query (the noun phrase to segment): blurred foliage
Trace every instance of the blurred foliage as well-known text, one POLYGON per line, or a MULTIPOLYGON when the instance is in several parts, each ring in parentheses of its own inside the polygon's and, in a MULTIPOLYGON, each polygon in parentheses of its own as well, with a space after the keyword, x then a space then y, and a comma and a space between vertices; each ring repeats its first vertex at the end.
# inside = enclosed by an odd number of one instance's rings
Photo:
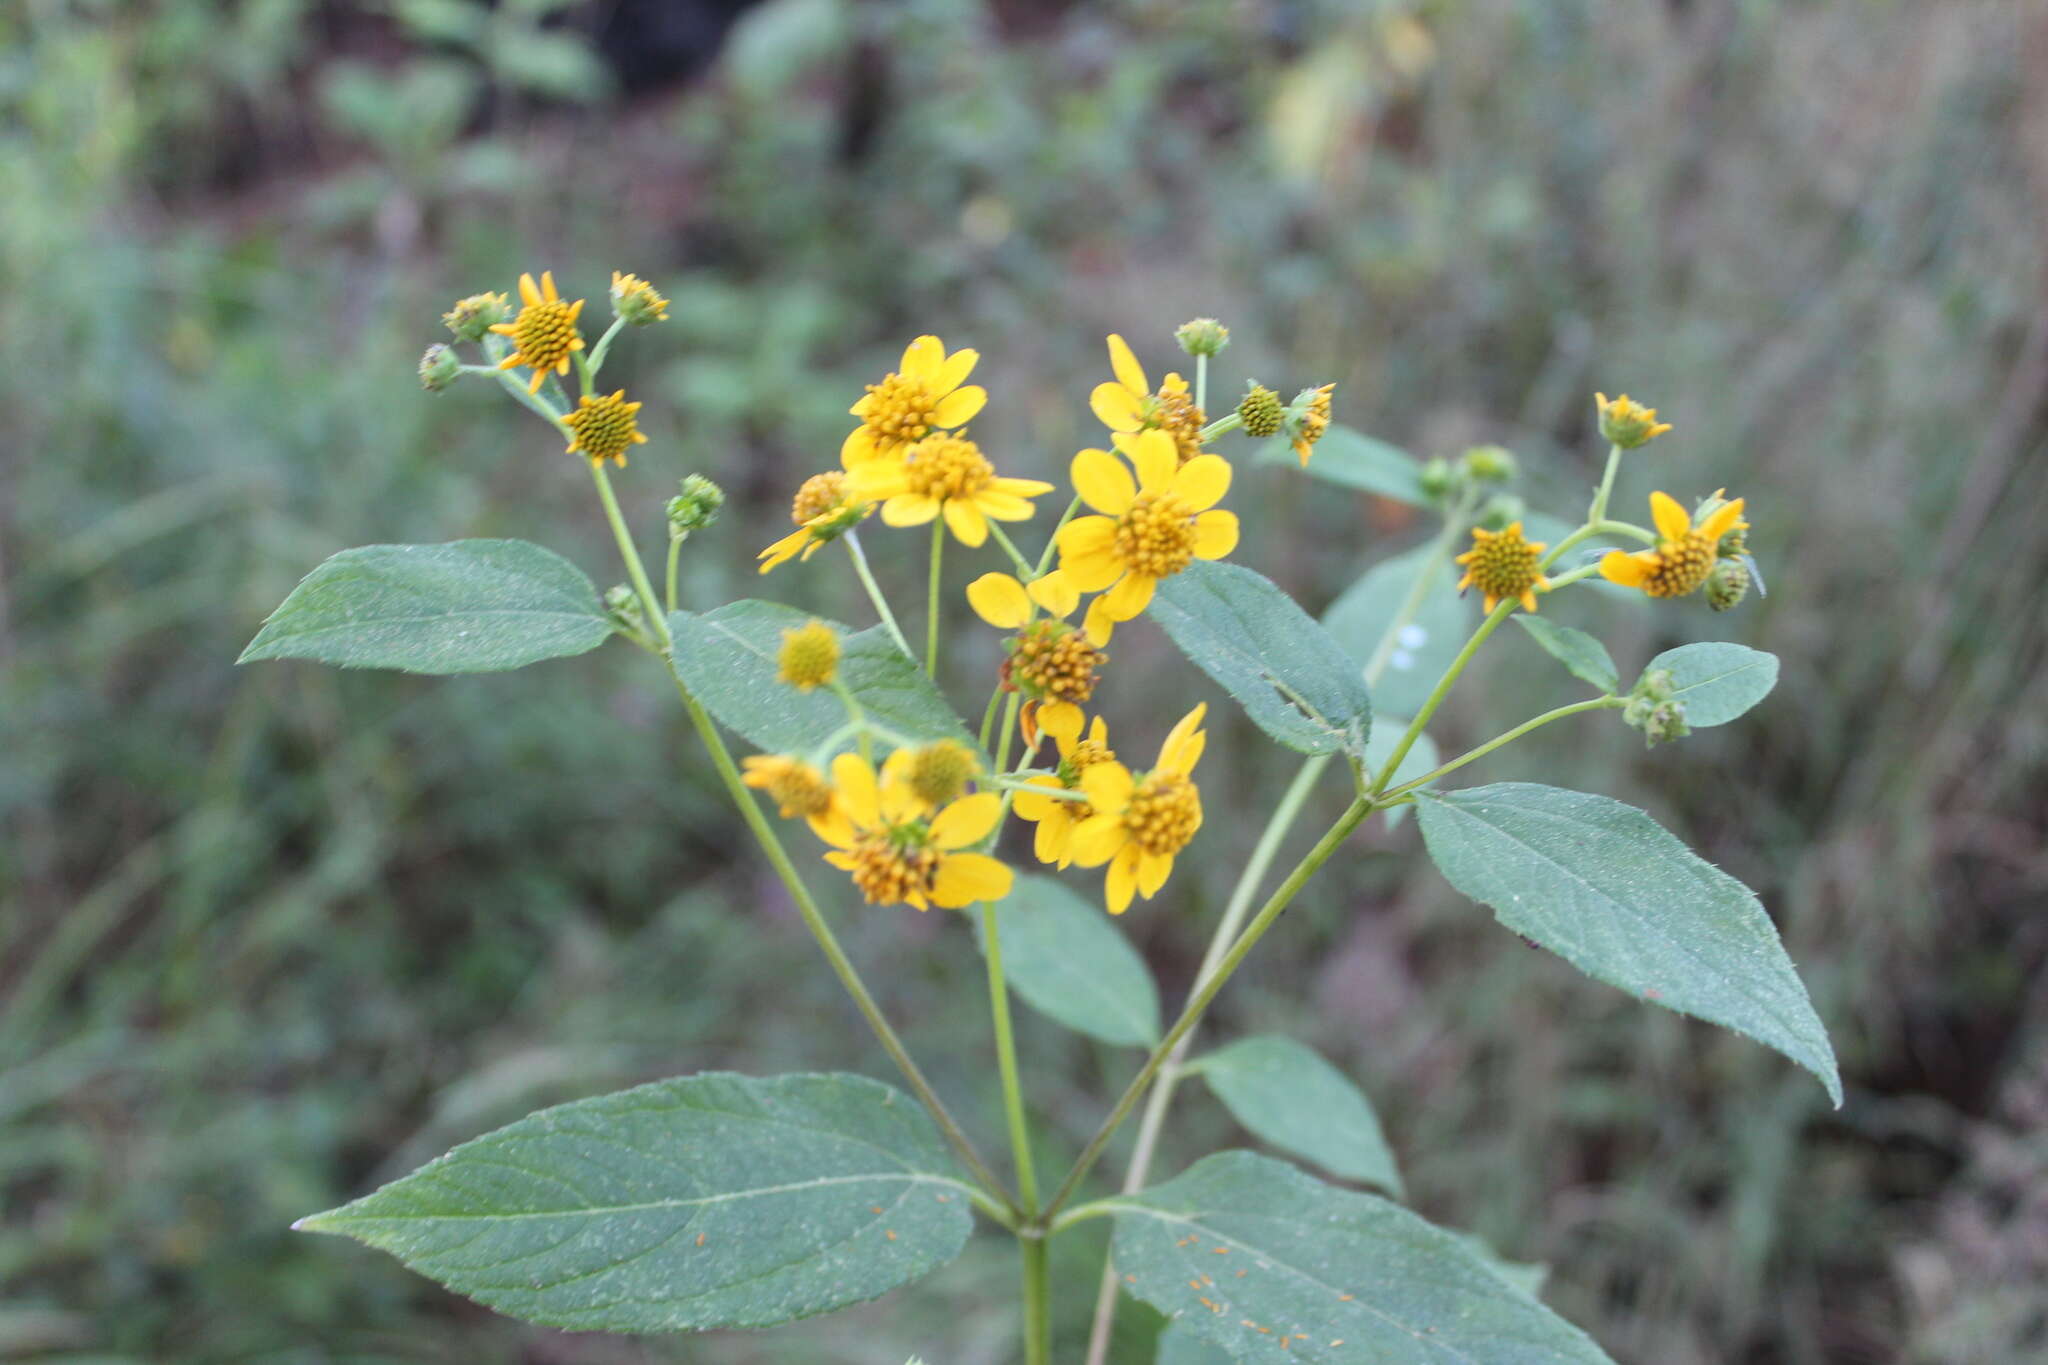
MULTIPOLYGON (((1772 594, 1725 619, 1584 595, 1555 614, 1604 635, 1626 674, 1660 647, 1719 632, 1782 655, 1785 681, 1747 722, 1647 754, 1619 724, 1546 731, 1487 772, 1578 785, 1596 768, 1766 896, 1835 1034, 1852 1098, 1840 1114, 1774 1055, 1639 1007, 1524 949, 1425 870, 1410 828, 1370 836, 1250 964, 1211 1037, 1273 1026, 1310 1039, 1366 1081, 1422 1212, 1552 1268, 1547 1297, 1622 1360, 2004 1362, 2047 1353, 2046 863, 2048 576, 2048 19, 2021 3, 1690 0, 1635 6, 1471 0, 727 4, 26 0, 0 10, 0 479, 0 821, 0 1357, 57 1360, 694 1360, 999 1361, 1009 1346, 993 1242, 908 1294, 769 1338, 603 1342, 498 1321, 369 1254, 290 1235, 287 1225, 540 1103, 689 1069, 875 1066, 774 886, 734 851, 734 823, 657 691, 609 652, 500 677, 440 681, 230 663, 264 612, 325 553, 355 543, 517 534, 604 569, 606 544, 553 437, 485 393, 419 394, 411 371, 448 300, 542 267, 595 296, 614 266, 652 277, 676 303, 617 360, 655 435, 626 476, 650 535, 680 473, 711 472, 734 494, 734 515, 688 549, 685 593, 699 603, 759 590, 865 620, 842 574, 786 569, 762 589, 749 571, 802 475, 830 464, 858 388, 917 330, 981 347, 994 402, 976 434, 1019 473, 1053 474, 1092 429, 1083 401, 1113 328, 1164 369, 1174 323, 1212 313, 1234 328, 1220 383, 1337 381, 1339 418, 1423 454, 1494 440, 1519 452, 1531 507, 1572 513, 1597 469, 1590 392, 1628 390, 1679 424, 1628 472, 1625 495, 1744 493, 1772 594)), ((967 934, 952 920, 839 906, 854 954, 892 962, 884 1003, 969 1117, 996 1132, 967 934)), ((1405 509, 1262 467, 1239 481, 1249 559, 1316 607, 1425 532, 1405 509)), ((1175 896, 1121 922, 1178 997, 1254 821, 1213 819, 1175 896)), ((1084 1138, 1131 1059, 1024 1020, 1049 1166, 1084 1138)), ((1498 685, 1453 700, 1438 737, 1456 745, 1569 695, 1529 640, 1500 637, 1498 685)), ((1264 808, 1290 768, 1235 715, 1216 728, 1217 812, 1264 808)), ((1055 1259, 1077 1351, 1100 1243, 1076 1234, 1055 1259)), ((1193 1093, 1163 1167, 1242 1133, 1193 1093)), ((1154 631, 1118 637, 1127 679, 1171 665, 1154 631)), ((885 579, 913 583, 918 546, 873 536, 885 579)), ((1157 1319, 1126 1312, 1120 1358, 1146 1361, 1157 1319)), ((961 696, 986 679, 987 647, 957 663, 961 696)))

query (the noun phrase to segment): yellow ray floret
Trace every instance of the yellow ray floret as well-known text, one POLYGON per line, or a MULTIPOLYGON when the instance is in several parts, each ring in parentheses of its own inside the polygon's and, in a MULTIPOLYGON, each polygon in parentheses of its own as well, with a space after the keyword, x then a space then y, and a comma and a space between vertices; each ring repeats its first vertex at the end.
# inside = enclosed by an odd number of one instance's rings
POLYGON ((817 549, 846 533, 873 511, 873 504, 855 495, 848 486, 848 475, 841 471, 825 471, 806 480, 793 499, 791 517, 798 529, 759 552, 759 572, 764 574, 798 555, 807 560, 817 549))
POLYGON ((779 816, 786 819, 803 818, 822 841, 837 845, 850 840, 854 834, 838 796, 823 773, 802 759, 787 755, 753 755, 743 759, 745 785, 765 791, 777 803, 779 816))
POLYGON ((1122 336, 1111 333, 1106 340, 1114 379, 1097 385, 1090 396, 1090 408, 1111 432, 1128 434, 1150 429, 1163 430, 1174 442, 1179 460, 1183 463, 1201 453, 1200 433, 1206 421, 1205 414, 1196 406, 1183 378, 1177 373, 1168 373, 1158 391, 1151 390, 1146 374, 1122 336))
POLYGON ((865 459, 849 469, 849 488, 862 499, 881 503, 882 522, 897 527, 924 525, 941 515, 957 540, 973 548, 987 542, 989 520, 1027 521, 1035 511, 1029 499, 1051 491, 1053 485, 1044 481, 1001 477, 976 443, 956 433, 938 432, 892 453, 865 459))
POLYGON ((1099 515, 1079 517, 1061 530, 1057 539, 1062 573, 1078 591, 1103 593, 1091 605, 1084 624, 1093 643, 1106 645, 1115 623, 1135 618, 1151 602, 1157 580, 1180 573, 1196 558, 1214 560, 1227 555, 1236 545, 1240 527, 1234 513, 1215 507, 1229 489, 1232 467, 1221 457, 1208 453, 1180 465, 1172 438, 1160 430, 1118 436, 1116 446, 1130 458, 1137 475, 1115 456, 1096 448, 1077 453, 1070 470, 1077 495, 1099 515))
POLYGON ((880 383, 868 386, 865 395, 848 410, 862 422, 842 443, 841 462, 849 470, 870 459, 894 454, 938 430, 959 427, 974 418, 986 403, 987 393, 980 386, 963 384, 980 358, 976 350, 966 349, 947 354, 939 337, 927 335, 915 339, 903 352, 899 369, 886 375, 880 383))
POLYGON ((1466 568, 1457 588, 1461 592, 1475 585, 1484 593, 1484 610, 1490 614, 1501 600, 1517 600, 1527 612, 1537 611, 1536 592, 1549 590, 1550 582, 1540 571, 1539 562, 1547 543, 1525 541, 1521 521, 1514 522, 1498 533, 1472 527, 1473 547, 1453 560, 1466 568))
MULTIPOLYGON (((1034 786, 1071 792, 1079 792, 1083 775, 1094 765, 1116 761, 1115 752, 1109 747, 1105 720, 1099 714, 1088 725, 1083 739, 1083 717, 1079 707, 1046 708, 1041 725, 1056 741, 1059 759, 1055 773, 1037 775, 1030 780, 1034 786)), ((1072 863, 1071 843, 1073 831, 1096 813, 1085 800, 1064 799, 1022 789, 1014 798, 1013 808, 1020 817, 1035 823, 1034 852, 1040 862, 1065 867, 1072 863)))
POLYGON ((1201 723, 1206 707, 1200 704, 1177 723, 1162 744, 1157 764, 1148 773, 1134 774, 1123 764, 1112 759, 1091 764, 1079 777, 1079 788, 1086 796, 1092 812, 1072 829, 1067 850, 1073 861, 1086 868, 1108 864, 1104 892, 1109 913, 1122 914, 1136 893, 1150 899, 1170 877, 1175 858, 1202 826, 1202 809, 1198 790, 1191 775, 1206 745, 1201 723))
POLYGON ((1623 449, 1634 449, 1672 430, 1672 424, 1657 422, 1657 409, 1636 403, 1624 394, 1610 401, 1604 394, 1596 393, 1596 409, 1600 432, 1615 445, 1623 449))
POLYGON ((1080 630, 1062 620, 1078 606, 1079 594, 1063 572, 1041 575, 1028 585, 1009 575, 992 571, 971 582, 966 593, 976 613, 993 626, 1019 631, 1007 643, 1007 655, 1001 669, 1001 687, 1021 694, 1025 700, 1018 719, 1027 749, 1037 748, 1040 728, 1052 729, 1056 716, 1070 716, 1073 727, 1080 726, 1080 705, 1089 701, 1109 656, 1080 630))
POLYGON ((519 290, 524 306, 512 322, 494 325, 489 330, 512 338, 515 350, 498 363, 500 369, 528 366, 533 371, 528 391, 536 393, 550 370, 567 375, 572 354, 585 346, 576 324, 585 300, 562 301, 550 272, 544 272, 538 287, 530 273, 520 276, 519 290))
POLYGON ((1680 597, 1694 592, 1706 582, 1717 561, 1722 537, 1748 528, 1743 518, 1744 499, 1721 503, 1695 523, 1678 502, 1662 492, 1654 492, 1649 500, 1659 539, 1653 548, 1631 553, 1610 550, 1600 561, 1601 574, 1611 582, 1639 589, 1652 598, 1680 597))
POLYGON ((1002 801, 994 792, 982 792, 958 798, 932 813, 918 801, 906 782, 880 783, 871 764, 850 752, 832 760, 832 784, 850 823, 842 836, 827 838, 835 847, 824 860, 848 872, 868 903, 954 908, 1001 899, 1011 889, 1012 869, 995 858, 967 850, 991 833, 1002 816, 1002 801))

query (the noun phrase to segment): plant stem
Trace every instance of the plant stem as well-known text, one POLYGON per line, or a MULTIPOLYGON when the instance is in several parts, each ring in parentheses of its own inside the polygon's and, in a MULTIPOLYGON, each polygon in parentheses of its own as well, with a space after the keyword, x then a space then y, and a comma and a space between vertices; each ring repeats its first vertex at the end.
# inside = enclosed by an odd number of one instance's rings
POLYGON ((1019 1201, 1027 1217, 1036 1213, 1038 1200, 1037 1180, 1021 1087, 997 919, 993 903, 982 904, 982 922, 992 1016, 1000 1076, 1014 1162, 1019 1201))
POLYGON ((940 597, 941 575, 946 526, 943 518, 935 518, 933 524, 928 591, 928 614, 925 670, 935 681, 940 619, 940 597))
POLYGON ((1052 531, 1038 562, 1035 576, 1041 576, 1046 573, 1056 551, 1058 535, 1073 517, 1082 504, 1082 498, 1077 494, 1071 501, 1052 531))
POLYGON ((1166 1036, 1161 1041, 1082 1152, 1037 1221, 1042 1225, 1071 1199, 1117 1129, 1125 1121, 1172 1051, 1200 1020, 1213 999, 1307 881, 1321 867, 1373 808, 1364 798, 1357 798, 1278 886, 1219 963, 1208 982, 1197 989, 1166 1036))
POLYGON ((665 609, 668 614, 673 614, 677 609, 677 587, 680 547, 687 537, 687 533, 671 534, 666 564, 665 583, 665 609))
POLYGON ((612 342, 625 324, 624 317, 616 317, 591 352, 587 364, 585 379, 586 389, 595 379, 606 359, 612 342))
POLYGON ((978 739, 978 746, 984 753, 988 750, 998 706, 1004 695, 1003 688, 999 685, 992 692, 984 712, 978 739))
POLYGON ((916 656, 873 575, 863 549, 858 540, 857 531, 849 530, 843 537, 858 576, 877 611, 879 617, 904 655, 914 663, 916 656))
POLYGON ((1206 353, 1198 353, 1195 359, 1195 389, 1194 400, 1196 408, 1203 413, 1207 412, 1206 392, 1209 357, 1206 353))
POLYGON ((1001 548, 1007 553, 1021 582, 1029 583, 1036 575, 1031 565, 997 523, 992 520, 989 523, 989 529, 1001 548))
POLYGON ((671 638, 666 619, 619 506, 604 465, 600 460, 588 461, 607 518, 615 535, 623 560, 645 613, 653 626, 656 638, 665 650, 671 644, 671 638))
POLYGON ((1048 1247, 1046 1238, 1034 1229, 1019 1232, 1022 1269, 1025 1359, 1027 1365, 1050 1365, 1050 1336, 1048 1247))
POLYGON ((1383 791, 1392 775, 1396 772, 1420 733, 1480 646, 1519 604, 1512 598, 1500 602, 1476 629, 1441 677, 1429 697, 1409 724, 1402 737, 1377 774, 1370 793, 1375 798, 1383 791))
POLYGON ((1559 707, 1535 717, 1482 744, 1426 774, 1385 792, 1374 803, 1382 808, 1394 799, 1426 785, 1538 728, 1562 718, 1588 711, 1620 707, 1627 704, 1625 698, 1610 695, 1559 707))
POLYGON ((1623 450, 1617 445, 1611 444, 1603 476, 1590 505, 1587 519, 1588 527, 1597 526, 1605 517, 1623 450))
POLYGON ((973 1143, 937 1095, 874 1000, 795 869, 775 831, 742 780, 730 752, 709 715, 670 665, 670 674, 679 695, 728 792, 797 907, 803 921, 866 1022, 940 1128, 964 1166, 983 1189, 1015 1217, 1022 1212, 974 1148, 973 1143))

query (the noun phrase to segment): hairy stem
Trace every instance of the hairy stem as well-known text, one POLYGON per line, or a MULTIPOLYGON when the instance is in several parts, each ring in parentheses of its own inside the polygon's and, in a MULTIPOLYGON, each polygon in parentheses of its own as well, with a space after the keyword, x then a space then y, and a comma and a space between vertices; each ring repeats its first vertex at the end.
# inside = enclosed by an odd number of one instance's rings
POLYGON ((1437 780, 1443 776, 1551 722, 1588 711, 1617 708, 1628 704, 1625 698, 1610 695, 1562 706, 1537 716, 1495 737, 1424 775, 1384 792, 1375 804, 1383 807, 1393 800, 1437 780))
POLYGON ((857 574, 878 614, 880 619, 903 654, 914 663, 917 657, 873 575, 856 531, 850 530, 843 537, 857 574))

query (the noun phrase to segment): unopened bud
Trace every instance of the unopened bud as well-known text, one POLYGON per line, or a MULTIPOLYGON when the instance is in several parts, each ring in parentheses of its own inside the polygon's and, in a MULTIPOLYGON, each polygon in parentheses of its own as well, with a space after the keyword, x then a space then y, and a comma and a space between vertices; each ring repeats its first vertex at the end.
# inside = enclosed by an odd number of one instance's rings
POLYGON ((681 493, 667 503, 667 515, 672 535, 681 536, 710 526, 715 523, 725 502, 725 495, 716 483, 701 475, 692 474, 681 480, 681 493))
POLYGON ((1454 490, 1459 478, 1448 460, 1439 455, 1426 460, 1418 472, 1418 485, 1425 496, 1433 501, 1441 501, 1454 490))
POLYGON ((1600 433, 1614 445, 1624 450, 1637 448, 1672 429, 1670 424, 1657 422, 1657 409, 1636 404, 1624 394, 1611 401, 1596 392, 1596 407, 1600 433))
POLYGON ((1684 737, 1691 731, 1685 720, 1686 708, 1682 702, 1668 700, 1653 707, 1641 728, 1647 747, 1684 737))
POLYGON ((979 763, 971 750, 955 740, 940 740, 912 751, 905 773, 906 784, 917 798, 929 806, 943 806, 965 794, 968 786, 979 774, 979 763))
POLYGON ((1214 318, 1195 318, 1176 329, 1176 339, 1184 352, 1192 356, 1215 356, 1228 346, 1230 330, 1214 318))
POLYGON ((835 680, 840 653, 838 634, 822 621, 812 620, 804 626, 784 631, 778 659, 778 680, 802 692, 830 684, 835 680))
POLYGON ((1239 405, 1237 411, 1245 432, 1253 438, 1265 438, 1277 434, 1282 428, 1285 418, 1285 410, 1277 392, 1253 381, 1239 405))
POLYGON ((427 348, 419 363, 418 376, 424 390, 437 393, 446 389, 460 376, 462 361, 451 348, 443 344, 435 343, 427 348))
POLYGON ((1752 576, 1746 558, 1725 558, 1718 560, 1708 578, 1704 593, 1710 606, 1714 611, 1726 611, 1738 605, 1746 596, 1750 588, 1752 576))
POLYGON ((1497 444, 1470 448, 1466 451, 1461 462, 1464 472, 1474 480, 1484 483, 1507 483, 1519 476, 1518 462, 1511 452, 1497 444))
POLYGON ((1526 503, 1517 495, 1502 493, 1491 496, 1479 511, 1478 523, 1490 530, 1498 531, 1513 523, 1523 520, 1526 515, 1526 503))
POLYGON ((631 325, 642 326, 666 320, 669 301, 649 283, 636 275, 613 271, 610 292, 614 315, 631 325))
POLYGON ((507 294, 486 292, 461 299, 443 317, 443 321, 459 341, 479 342, 492 326, 507 321, 512 314, 507 294))
POLYGON ((645 621, 641 602, 636 592, 626 584, 615 584, 603 594, 603 605, 608 615, 623 628, 637 634, 643 630, 645 621))

